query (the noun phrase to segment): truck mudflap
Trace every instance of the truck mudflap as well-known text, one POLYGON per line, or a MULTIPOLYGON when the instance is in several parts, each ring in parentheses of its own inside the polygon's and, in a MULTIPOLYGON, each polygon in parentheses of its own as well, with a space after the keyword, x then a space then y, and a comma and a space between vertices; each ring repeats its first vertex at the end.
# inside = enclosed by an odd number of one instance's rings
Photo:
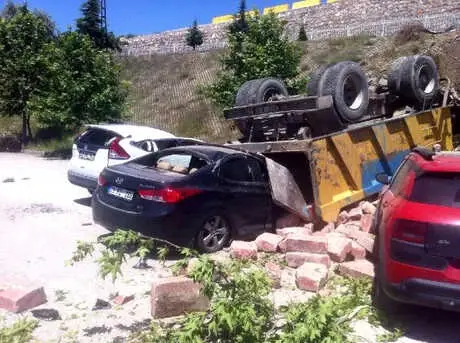
POLYGON ((301 191, 292 174, 287 168, 271 159, 267 157, 265 157, 267 169, 268 171, 272 197, 273 203, 296 215, 307 222, 312 222, 314 219, 312 215, 312 206, 307 204, 301 191))

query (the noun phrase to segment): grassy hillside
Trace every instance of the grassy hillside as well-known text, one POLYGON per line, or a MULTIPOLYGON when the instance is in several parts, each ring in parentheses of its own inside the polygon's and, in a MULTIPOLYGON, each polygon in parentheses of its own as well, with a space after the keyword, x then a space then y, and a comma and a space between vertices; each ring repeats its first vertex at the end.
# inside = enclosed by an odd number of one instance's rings
MULTIPOLYGON (((222 113, 198 92, 199 87, 213 81, 219 68, 218 61, 223 51, 179 55, 128 57, 121 58, 124 78, 131 82, 128 110, 129 122, 157 127, 179 135, 197 137, 215 142, 222 142, 239 137, 237 132, 230 123, 224 120, 222 113)), ((460 40, 458 32, 440 35, 434 35, 417 32, 405 32, 398 37, 386 38, 378 38, 365 36, 325 41, 299 43, 303 53, 301 72, 307 75, 321 64, 350 60, 360 62, 371 78, 378 80, 389 68, 393 60, 400 56, 416 54, 425 54, 433 56, 438 64, 442 76, 448 76, 460 89, 460 40)), ((0 133, 20 133, 20 118, 0 118, 0 133)))
MULTIPOLYGON (((193 136, 219 142, 234 138, 239 134, 229 124, 223 120, 222 113, 197 91, 201 85, 210 83, 215 77, 218 67, 218 58, 223 51, 214 52, 164 56, 127 57, 122 59, 125 77, 132 83, 129 101, 130 120, 134 122, 154 126, 185 136, 193 136)), ((304 53, 301 65, 302 74, 308 74, 320 65, 345 60, 360 62, 370 77, 377 79, 385 75, 393 60, 400 56, 416 54, 425 54, 433 56, 440 68, 441 75, 449 77, 460 86, 460 41, 455 33, 438 35, 416 32, 407 32, 391 38, 379 38, 364 36, 327 41, 299 43, 304 53)))

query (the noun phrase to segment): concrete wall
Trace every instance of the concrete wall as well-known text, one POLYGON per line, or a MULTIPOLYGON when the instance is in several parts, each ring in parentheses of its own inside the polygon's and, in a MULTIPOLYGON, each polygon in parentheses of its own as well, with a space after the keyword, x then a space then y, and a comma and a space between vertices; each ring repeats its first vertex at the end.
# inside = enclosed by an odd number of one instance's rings
MULTIPOLYGON (((442 31, 452 26, 460 29, 460 3, 455 0, 344 0, 324 5, 315 6, 292 10, 278 14, 279 17, 287 21, 286 34, 292 39, 296 39, 300 28, 303 24, 310 39, 320 39, 350 36, 365 33, 376 35, 391 35, 409 23, 420 22, 427 28, 433 31, 442 31)), ((125 40, 127 45, 124 47, 123 54, 128 55, 138 55, 180 53, 192 51, 185 43, 185 35, 188 29, 184 28, 155 34, 139 36, 125 40)), ((225 47, 226 24, 207 24, 200 27, 204 34, 204 44, 198 49, 203 51, 225 47)))

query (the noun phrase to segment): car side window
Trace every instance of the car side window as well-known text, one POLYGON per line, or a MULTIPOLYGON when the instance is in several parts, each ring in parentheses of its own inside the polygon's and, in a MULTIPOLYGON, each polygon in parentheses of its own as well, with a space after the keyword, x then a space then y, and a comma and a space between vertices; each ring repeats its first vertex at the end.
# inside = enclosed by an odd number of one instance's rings
POLYGON ((404 186, 407 179, 408 174, 412 167, 412 162, 408 159, 403 162, 403 163, 396 172, 395 176, 394 176, 392 181, 390 187, 391 192, 396 196, 400 194, 404 186))
POLYGON ((224 163, 221 168, 220 174, 222 178, 232 181, 239 182, 253 182, 253 176, 247 159, 243 158, 234 158, 224 163))

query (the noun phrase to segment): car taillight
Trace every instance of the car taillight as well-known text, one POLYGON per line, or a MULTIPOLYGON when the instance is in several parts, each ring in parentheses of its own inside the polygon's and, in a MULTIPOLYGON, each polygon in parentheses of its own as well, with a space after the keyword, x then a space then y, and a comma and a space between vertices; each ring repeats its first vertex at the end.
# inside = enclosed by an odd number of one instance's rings
POLYGON ((393 231, 392 238, 408 242, 422 244, 425 242, 425 236, 427 229, 427 224, 425 223, 407 220, 396 220, 393 231))
POLYGON ((116 137, 110 142, 109 147, 109 158, 112 159, 122 160, 123 159, 129 159, 130 155, 121 147, 119 143, 121 139, 122 138, 116 137))
POLYGON ((181 201, 187 198, 198 194, 202 192, 202 191, 198 189, 184 188, 174 188, 169 187, 162 189, 142 189, 137 191, 140 197, 146 200, 161 202, 166 203, 176 203, 181 201))
POLYGON ((101 175, 99 175, 98 180, 98 186, 103 186, 107 184, 107 182, 105 178, 101 175))

